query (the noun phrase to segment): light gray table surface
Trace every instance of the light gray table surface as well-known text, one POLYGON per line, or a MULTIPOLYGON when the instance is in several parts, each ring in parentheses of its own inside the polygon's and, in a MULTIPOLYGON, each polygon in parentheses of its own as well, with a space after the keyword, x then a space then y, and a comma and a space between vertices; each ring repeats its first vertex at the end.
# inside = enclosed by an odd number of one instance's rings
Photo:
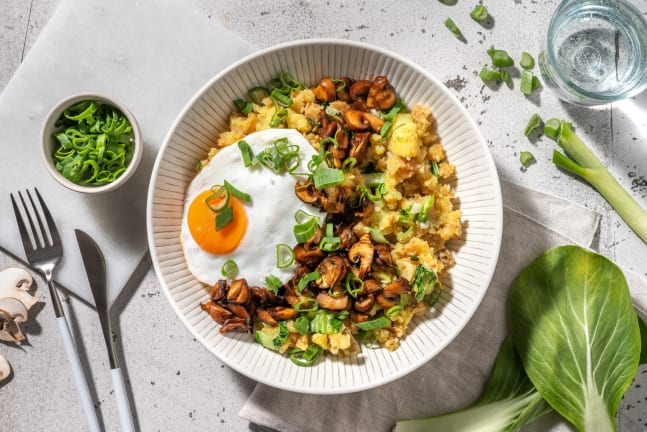
MULTIPOLYGON (((421 64, 447 85, 479 124, 502 178, 566 198, 599 212, 602 217, 595 248, 627 269, 647 277, 647 247, 624 223, 602 197, 584 183, 556 169, 550 161, 554 144, 543 138, 530 142, 522 133, 529 116, 537 111, 545 118, 554 117, 571 118, 580 133, 624 186, 647 208, 647 94, 596 109, 571 106, 560 102, 545 88, 528 99, 519 93, 517 78, 513 89, 485 87, 476 74, 489 60, 485 52, 492 45, 509 51, 517 59, 523 49, 535 54, 539 52, 544 27, 558 1, 528 0, 485 1, 495 21, 488 29, 470 20, 468 13, 478 1, 457 0, 448 5, 437 0, 322 2, 307 0, 247 1, 203 0, 182 0, 186 7, 198 10, 205 18, 220 23, 260 48, 291 40, 318 37, 346 38, 382 46, 421 64), (451 16, 465 34, 467 43, 458 42, 442 23, 451 16), (538 161, 525 169, 520 166, 519 152, 529 149, 538 161)), ((133 285, 118 314, 119 349, 141 431, 213 430, 232 431, 249 430, 249 424, 236 415, 256 383, 228 368, 193 339, 171 309, 151 268, 145 268, 141 281, 133 285)), ((13 378, 0 384, 0 431, 85 430, 85 423, 55 324, 45 283, 37 277, 37 292, 44 299, 25 328, 29 341, 19 347, 0 342, 0 353, 12 362, 13 378)), ((54 11, 59 0, 0 0, 0 92, 6 85, 54 11)), ((106 430, 118 430, 118 419, 108 363, 98 320, 93 309, 74 298, 66 297, 65 306, 91 377, 93 397, 106 430)), ((647 369, 641 368, 638 378, 621 403, 621 410, 632 411, 632 417, 643 421, 647 430, 647 369)), ((0 253, 0 269, 20 264, 0 253)), ((633 0, 643 13, 647 13, 647 0, 633 0)))

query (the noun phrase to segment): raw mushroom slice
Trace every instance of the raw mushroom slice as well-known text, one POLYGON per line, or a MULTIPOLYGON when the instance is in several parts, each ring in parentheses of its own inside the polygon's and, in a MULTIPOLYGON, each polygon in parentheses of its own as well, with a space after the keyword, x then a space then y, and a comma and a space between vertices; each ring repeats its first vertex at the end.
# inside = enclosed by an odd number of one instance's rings
POLYGON ((1 355, 0 356, 0 382, 8 378, 11 372, 11 368, 6 358, 1 355))
POLYGON ((26 322, 28 319, 28 311, 33 305, 39 301, 39 298, 31 295, 28 291, 32 284, 33 280, 31 276, 26 270, 19 268, 9 268, 0 272, 0 340, 15 342, 19 342, 26 339, 20 328, 19 324, 26 322))

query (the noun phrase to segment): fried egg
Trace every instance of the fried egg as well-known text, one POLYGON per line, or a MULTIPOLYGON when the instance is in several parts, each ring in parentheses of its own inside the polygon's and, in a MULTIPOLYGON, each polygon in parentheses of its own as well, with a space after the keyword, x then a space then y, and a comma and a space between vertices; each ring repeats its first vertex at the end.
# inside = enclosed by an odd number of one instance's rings
MULTIPOLYGON (((200 282, 211 285, 224 278, 221 271, 226 261, 233 260, 239 269, 236 277, 245 278, 250 286, 266 286, 265 279, 270 273, 285 282, 293 275, 294 267, 278 268, 276 246, 281 243, 292 247, 296 244, 293 229, 296 222, 294 215, 300 210, 319 217, 320 223, 324 221, 326 215, 314 207, 304 203, 296 196, 294 190, 296 178, 288 173, 277 173, 260 165, 245 167, 240 148, 235 144, 221 149, 200 171, 187 187, 180 238, 186 262, 190 271, 200 282), (232 195, 229 201, 234 213, 232 221, 217 231, 215 224, 215 212, 205 204, 205 199, 214 193, 212 189, 215 185, 223 185, 225 180, 239 190, 251 196, 251 202, 244 202, 232 195)), ((243 139, 248 143, 254 154, 258 154, 280 138, 287 138, 290 144, 299 146, 300 165, 294 172, 307 173, 307 165, 313 155, 317 153, 301 133, 291 129, 269 129, 248 135, 243 139)))

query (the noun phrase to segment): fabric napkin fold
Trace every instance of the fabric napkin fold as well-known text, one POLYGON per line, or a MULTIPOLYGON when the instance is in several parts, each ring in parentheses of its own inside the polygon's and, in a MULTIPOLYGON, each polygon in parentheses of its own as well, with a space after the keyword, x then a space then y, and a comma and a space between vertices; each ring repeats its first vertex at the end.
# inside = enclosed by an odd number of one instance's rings
MULTIPOLYGON (((396 420, 436 415, 463 408, 477 399, 489 377, 501 343, 508 334, 506 319, 506 302, 511 285, 521 269, 546 250, 558 245, 573 244, 591 247, 601 217, 595 212, 557 197, 536 191, 501 180, 504 209, 504 226, 501 251, 495 273, 484 300, 469 323, 454 341, 436 357, 419 369, 392 383, 371 390, 344 395, 316 396, 289 392, 258 384, 238 415, 257 425, 258 430, 275 430, 287 432, 332 431, 376 432, 389 430, 396 420)), ((636 309, 644 314, 647 309, 647 282, 631 272, 625 272, 636 309)), ((524 430, 571 430, 556 416, 547 416, 524 430)))

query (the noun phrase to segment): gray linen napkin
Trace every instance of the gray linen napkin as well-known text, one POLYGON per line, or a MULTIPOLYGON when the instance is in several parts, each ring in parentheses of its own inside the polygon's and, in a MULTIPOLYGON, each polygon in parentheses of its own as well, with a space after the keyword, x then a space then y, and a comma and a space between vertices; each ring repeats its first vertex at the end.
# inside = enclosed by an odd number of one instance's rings
MULTIPOLYGON (((388 431, 396 420, 441 414, 465 407, 477 399, 489 377, 500 345, 508 333, 505 312, 508 291, 520 270, 548 248, 564 244, 578 244, 590 248, 599 223, 599 214, 560 198, 501 181, 504 207, 504 226, 501 252, 496 270, 488 291, 480 307, 462 332, 446 349, 424 366, 399 380, 372 390, 340 396, 316 396, 293 393, 258 384, 238 415, 258 426, 258 430, 276 430, 288 432, 324 431, 344 431, 367 432, 388 431)), ((625 271, 636 309, 644 313, 647 309, 647 281, 625 271)), ((570 430, 555 416, 548 416, 527 430, 570 430)), ((626 420, 629 430, 636 430, 630 420, 626 420)))

